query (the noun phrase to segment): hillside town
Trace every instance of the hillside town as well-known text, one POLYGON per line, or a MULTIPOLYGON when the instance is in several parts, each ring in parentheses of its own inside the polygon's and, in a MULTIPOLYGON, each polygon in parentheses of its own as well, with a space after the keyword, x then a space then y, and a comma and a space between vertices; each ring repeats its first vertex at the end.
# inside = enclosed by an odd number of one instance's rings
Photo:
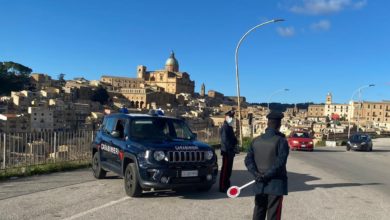
MULTIPOLYGON (((68 131, 80 129, 96 130, 101 122, 104 115, 116 112, 122 107, 128 108, 129 112, 146 112, 152 109, 162 109, 166 115, 184 118, 193 130, 204 140, 211 138, 218 139, 218 129, 224 121, 224 112, 231 110, 237 110, 237 96, 226 96, 218 91, 210 90, 206 91, 205 83, 202 83, 199 93, 195 91, 195 82, 190 78, 190 74, 179 69, 179 62, 172 51, 165 63, 165 67, 160 70, 148 70, 146 66, 142 65, 137 66, 134 77, 121 77, 109 75, 104 75, 98 80, 90 80, 80 77, 72 80, 54 79, 47 74, 39 73, 31 73, 29 82, 22 91, 12 91, 10 95, 0 97, 0 132, 8 133, 54 131, 68 131)), ((308 109, 288 108, 284 111, 284 117, 281 131, 287 134, 296 129, 304 129, 310 131, 317 142, 328 138, 330 134, 346 134, 349 128, 353 131, 377 132, 377 133, 390 131, 390 101, 375 102, 369 101, 352 101, 343 104, 333 103, 333 94, 328 92, 324 104, 309 104, 308 109)), ((242 104, 241 108, 243 137, 253 137, 262 134, 266 127, 266 115, 269 111, 266 106, 256 105, 246 102, 245 97, 241 97, 242 104)), ((236 123, 236 132, 239 133, 238 124, 236 123)))

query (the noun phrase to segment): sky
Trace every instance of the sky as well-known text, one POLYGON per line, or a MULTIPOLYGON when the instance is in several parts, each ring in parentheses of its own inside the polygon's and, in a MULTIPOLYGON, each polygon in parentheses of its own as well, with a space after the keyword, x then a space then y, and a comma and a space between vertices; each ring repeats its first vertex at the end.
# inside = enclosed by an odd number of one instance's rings
POLYGON ((375 101, 390 100, 390 15, 388 11, 390 4, 389 0, 194 0, 126 0, 0 0, 0 61, 15 61, 31 68, 34 72, 45 73, 55 78, 62 72, 67 80, 81 76, 91 80, 99 79, 101 75, 136 77, 136 65, 146 65, 149 71, 163 69, 166 60, 173 49, 179 62, 180 70, 189 73, 196 86, 195 90, 199 91, 202 83, 206 84, 206 90, 215 90, 231 96, 236 95, 235 61, 235 49, 239 40, 248 30, 256 25, 274 18, 284 18, 284 22, 267 24, 251 32, 241 44, 238 57, 241 95, 246 97, 248 102, 277 102, 290 103, 307 102, 324 103, 327 92, 332 92, 334 102, 345 103, 349 101, 354 91, 360 87, 371 83, 377 85, 362 91, 363 100, 375 101), (288 92, 274 93, 282 88, 289 88, 288 92))

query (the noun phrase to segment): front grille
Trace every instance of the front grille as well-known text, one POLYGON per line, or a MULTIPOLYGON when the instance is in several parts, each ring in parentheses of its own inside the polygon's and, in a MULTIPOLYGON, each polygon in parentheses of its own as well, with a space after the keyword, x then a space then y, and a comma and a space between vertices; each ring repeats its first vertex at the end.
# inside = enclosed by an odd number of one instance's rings
POLYGON ((205 161, 205 152, 203 151, 169 151, 168 154, 168 162, 174 163, 179 162, 201 162, 205 161))

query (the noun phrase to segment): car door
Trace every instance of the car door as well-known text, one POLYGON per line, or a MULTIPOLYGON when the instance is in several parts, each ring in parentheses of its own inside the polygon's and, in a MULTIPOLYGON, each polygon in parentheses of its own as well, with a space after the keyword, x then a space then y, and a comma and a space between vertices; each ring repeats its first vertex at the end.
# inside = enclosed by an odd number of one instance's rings
POLYGON ((113 166, 120 172, 122 164, 124 149, 126 147, 127 135, 126 129, 125 129, 128 125, 128 120, 125 118, 118 118, 116 121, 114 131, 118 134, 113 137, 112 138, 111 146, 112 146, 110 161, 113 166))
POLYGON ((110 151, 112 143, 112 138, 111 134, 115 126, 116 120, 117 119, 113 117, 109 117, 108 119, 107 117, 107 121, 103 128, 102 134, 101 145, 100 150, 101 148, 101 159, 103 166, 109 166, 111 161, 111 156, 112 158, 110 151))

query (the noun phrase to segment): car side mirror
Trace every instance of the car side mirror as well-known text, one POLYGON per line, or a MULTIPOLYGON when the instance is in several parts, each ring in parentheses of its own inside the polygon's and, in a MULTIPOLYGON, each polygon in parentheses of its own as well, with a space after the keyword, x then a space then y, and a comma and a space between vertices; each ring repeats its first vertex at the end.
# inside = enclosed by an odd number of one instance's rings
POLYGON ((120 132, 115 130, 111 132, 111 136, 115 138, 119 138, 120 136, 120 132))

